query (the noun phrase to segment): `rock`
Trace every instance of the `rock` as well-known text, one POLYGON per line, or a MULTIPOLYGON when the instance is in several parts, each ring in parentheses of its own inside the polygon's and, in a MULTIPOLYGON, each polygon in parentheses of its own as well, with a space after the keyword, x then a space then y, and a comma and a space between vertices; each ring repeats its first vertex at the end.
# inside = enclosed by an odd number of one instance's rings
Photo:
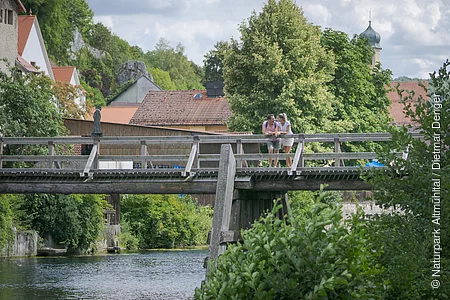
POLYGON ((79 32, 77 28, 75 28, 74 33, 74 37, 73 41, 70 43, 70 47, 69 54, 71 59, 74 60, 76 59, 76 55, 75 53, 84 48, 86 48, 95 58, 99 59, 103 57, 104 57, 104 53, 103 53, 99 50, 85 43, 80 32, 79 32))
POLYGON ((122 64, 118 70, 117 81, 118 86, 120 86, 128 82, 129 81, 134 80, 144 75, 150 79, 152 81, 154 80, 153 79, 152 75, 147 72, 145 63, 140 61, 131 60, 122 64))

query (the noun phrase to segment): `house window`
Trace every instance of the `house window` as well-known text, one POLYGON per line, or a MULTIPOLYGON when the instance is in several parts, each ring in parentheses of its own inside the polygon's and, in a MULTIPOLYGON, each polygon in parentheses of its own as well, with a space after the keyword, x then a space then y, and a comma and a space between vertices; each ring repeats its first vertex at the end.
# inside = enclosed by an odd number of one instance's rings
POLYGON ((13 12, 12 10, 8 10, 7 13, 7 19, 5 21, 7 20, 7 22, 9 25, 13 25, 13 12))

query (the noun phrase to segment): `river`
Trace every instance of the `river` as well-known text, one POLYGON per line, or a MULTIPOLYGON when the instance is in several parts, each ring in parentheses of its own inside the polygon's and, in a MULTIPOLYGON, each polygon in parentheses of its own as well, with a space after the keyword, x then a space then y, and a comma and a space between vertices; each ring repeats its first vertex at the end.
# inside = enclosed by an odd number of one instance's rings
POLYGON ((119 299, 123 300, 134 299, 187 299, 193 296, 195 288, 200 286, 206 271, 203 267, 203 262, 208 252, 204 250, 185 250, 181 251, 148 251, 136 253, 69 257, 48 257, 14 258, 0 259, 0 300, 67 299, 119 299))

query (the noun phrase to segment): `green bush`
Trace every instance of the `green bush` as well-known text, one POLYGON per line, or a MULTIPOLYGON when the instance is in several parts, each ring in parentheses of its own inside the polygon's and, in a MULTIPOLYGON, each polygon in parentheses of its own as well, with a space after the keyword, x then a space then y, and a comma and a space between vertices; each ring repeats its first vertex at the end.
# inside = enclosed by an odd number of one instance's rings
POLYGON ((52 236, 54 242, 66 247, 70 253, 77 253, 84 250, 88 250, 94 244, 103 228, 103 212, 107 204, 100 195, 69 195, 31 194, 25 195, 21 208, 25 213, 22 217, 22 222, 27 228, 37 230, 40 236, 44 237, 48 234, 52 236))
POLYGON ((206 244, 207 235, 212 225, 212 209, 207 207, 198 207, 189 196, 181 197, 177 195, 129 195, 122 198, 122 205, 121 209, 123 216, 123 220, 127 221, 133 235, 139 238, 139 248, 143 249, 147 248, 173 248, 206 244))
POLYGON ((368 238, 365 224, 362 220, 362 212, 343 222, 341 209, 337 206, 330 206, 320 201, 331 195, 322 192, 315 200, 308 212, 301 217, 295 216, 280 220, 274 215, 281 206, 276 206, 272 212, 255 223, 252 228, 243 232, 243 244, 232 245, 216 262, 211 264, 203 286, 195 292, 195 299, 378 299, 385 288, 384 284, 377 280, 376 275, 382 272, 382 268, 374 263, 378 254, 373 252, 368 238))

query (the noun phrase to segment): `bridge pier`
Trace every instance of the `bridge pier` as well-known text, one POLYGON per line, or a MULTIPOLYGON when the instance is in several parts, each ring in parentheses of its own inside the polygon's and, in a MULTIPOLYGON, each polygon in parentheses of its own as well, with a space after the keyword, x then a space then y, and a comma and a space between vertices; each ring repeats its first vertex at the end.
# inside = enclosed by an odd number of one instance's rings
POLYGON ((280 199, 283 206, 279 213, 280 218, 284 217, 289 211, 286 192, 268 191, 238 190, 234 188, 236 169, 236 161, 232 151, 231 145, 225 143, 221 148, 219 167, 219 171, 214 209, 213 224, 210 241, 209 255, 208 260, 212 261, 225 252, 227 243, 236 242, 241 239, 239 232, 240 230, 250 228, 254 221, 260 218, 263 213, 272 210, 275 199, 280 199))

